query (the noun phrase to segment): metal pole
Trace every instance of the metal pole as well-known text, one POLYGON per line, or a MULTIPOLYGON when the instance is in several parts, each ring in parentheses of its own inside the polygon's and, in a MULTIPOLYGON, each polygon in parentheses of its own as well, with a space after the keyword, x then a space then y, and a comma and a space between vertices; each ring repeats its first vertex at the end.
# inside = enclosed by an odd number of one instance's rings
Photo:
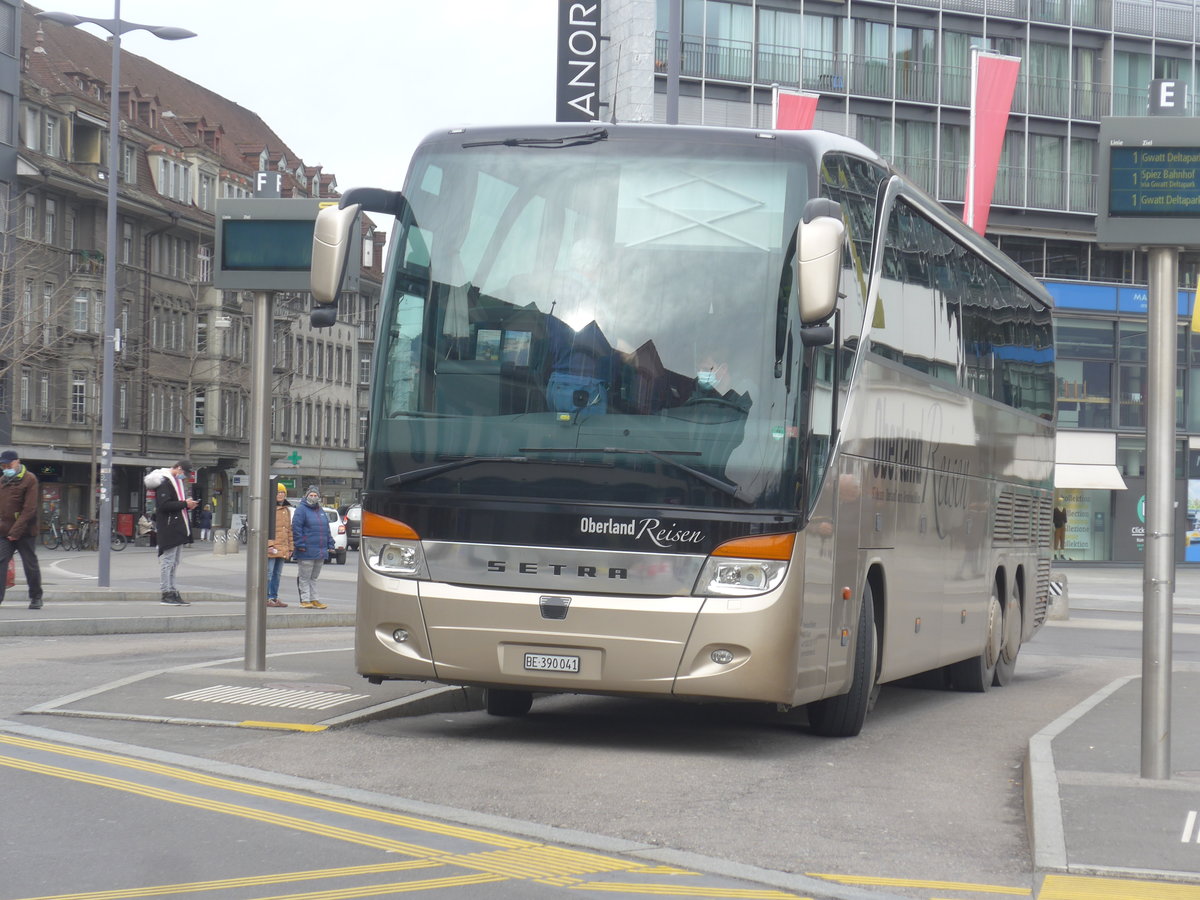
POLYGON ((668 20, 667 88, 666 111, 666 124, 679 124, 679 89, 681 70, 682 0, 668 0, 669 7, 668 20))
POLYGON ((115 26, 112 30, 112 50, 110 100, 110 126, 107 183, 105 286, 103 302, 102 355, 102 372, 99 385, 101 402, 100 473, 98 516, 98 558, 97 581, 99 587, 110 587, 112 511, 114 374, 115 362, 115 325, 119 159, 120 83, 120 0, 114 0, 114 16, 115 26))
POLYGON ((268 516, 272 514, 269 492, 269 469, 272 336, 274 293, 255 291, 251 340, 252 345, 251 400, 252 413, 250 461, 251 466, 248 517, 246 596, 245 657, 244 668, 248 671, 265 671, 266 581, 266 557, 268 516))
POLYGON ((1176 302, 1179 251, 1175 248, 1156 247, 1149 250, 1149 330, 1147 450, 1146 525, 1143 589, 1142 704, 1141 739, 1141 774, 1142 778, 1170 779, 1170 712, 1174 562, 1174 470, 1175 436, 1176 302))

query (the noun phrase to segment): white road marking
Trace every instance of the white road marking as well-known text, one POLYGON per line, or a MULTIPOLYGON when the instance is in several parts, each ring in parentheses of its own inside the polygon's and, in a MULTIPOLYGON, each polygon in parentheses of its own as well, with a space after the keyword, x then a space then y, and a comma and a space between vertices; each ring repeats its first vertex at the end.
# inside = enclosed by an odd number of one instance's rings
POLYGON ((226 685, 217 685, 169 696, 165 699, 189 701, 303 709, 323 710, 362 699, 367 699, 370 695, 339 692, 246 687, 226 685))

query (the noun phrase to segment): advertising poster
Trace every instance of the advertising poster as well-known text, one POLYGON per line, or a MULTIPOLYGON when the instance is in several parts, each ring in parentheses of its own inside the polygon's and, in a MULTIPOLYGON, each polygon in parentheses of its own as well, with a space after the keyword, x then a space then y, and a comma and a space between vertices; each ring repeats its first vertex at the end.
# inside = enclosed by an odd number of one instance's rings
POLYGON ((1109 517, 1111 492, 1104 490, 1059 489, 1055 493, 1055 506, 1064 509, 1067 515, 1064 548, 1055 552, 1055 557, 1070 560, 1110 560, 1110 526, 1109 517))

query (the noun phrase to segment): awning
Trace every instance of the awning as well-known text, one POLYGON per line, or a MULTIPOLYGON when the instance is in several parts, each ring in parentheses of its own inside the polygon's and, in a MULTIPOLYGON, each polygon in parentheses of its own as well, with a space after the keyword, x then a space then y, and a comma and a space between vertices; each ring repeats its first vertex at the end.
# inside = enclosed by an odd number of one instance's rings
POLYGON ((1117 467, 1112 465, 1065 463, 1056 463, 1055 468, 1055 488, 1072 489, 1094 489, 1123 490, 1127 487, 1117 467))

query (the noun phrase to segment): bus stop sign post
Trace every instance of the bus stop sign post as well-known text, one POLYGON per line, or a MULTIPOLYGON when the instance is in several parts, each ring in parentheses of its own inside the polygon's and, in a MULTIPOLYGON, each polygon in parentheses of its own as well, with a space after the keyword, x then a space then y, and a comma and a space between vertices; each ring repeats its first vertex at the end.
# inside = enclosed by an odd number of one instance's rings
POLYGON ((1156 81, 1152 86, 1151 117, 1102 118, 1100 133, 1100 170, 1103 187, 1096 221, 1098 245, 1110 249, 1146 249, 1149 256, 1149 282, 1146 528, 1143 586, 1141 777, 1151 779, 1169 780, 1174 556, 1174 483, 1176 334, 1179 249, 1200 247, 1200 145, 1187 118, 1175 118, 1177 99, 1186 97, 1186 87, 1178 82, 1156 81))
MULTIPOLYGON (((323 206, 336 206, 336 199, 219 199, 216 216, 214 286, 221 290, 253 291, 252 334, 250 485, 247 524, 246 617, 244 668, 248 671, 265 671, 267 537, 274 499, 269 479, 272 340, 275 291, 309 291, 313 229, 317 213, 323 206)), ((351 238, 356 242, 342 287, 347 290, 357 290, 361 252, 361 234, 356 227, 351 238)), ((272 178, 259 178, 259 185, 270 194, 272 178)))

